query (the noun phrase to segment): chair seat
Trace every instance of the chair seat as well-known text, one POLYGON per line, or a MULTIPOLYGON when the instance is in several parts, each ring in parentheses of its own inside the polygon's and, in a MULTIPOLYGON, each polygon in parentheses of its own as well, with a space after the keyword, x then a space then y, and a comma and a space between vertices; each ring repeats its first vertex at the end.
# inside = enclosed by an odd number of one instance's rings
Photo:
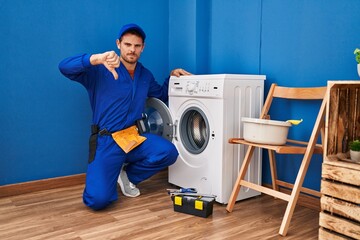
MULTIPOLYGON (((298 146, 295 144, 308 144, 306 143, 292 140, 288 139, 286 144, 284 145, 272 145, 256 143, 251 142, 247 141, 242 138, 230 138, 227 142, 234 144, 243 144, 261 148, 268 149, 275 151, 276 153, 285 154, 304 154, 306 151, 307 146, 298 146)), ((313 153, 318 154, 322 154, 323 152, 323 147, 319 145, 315 145, 313 153)))

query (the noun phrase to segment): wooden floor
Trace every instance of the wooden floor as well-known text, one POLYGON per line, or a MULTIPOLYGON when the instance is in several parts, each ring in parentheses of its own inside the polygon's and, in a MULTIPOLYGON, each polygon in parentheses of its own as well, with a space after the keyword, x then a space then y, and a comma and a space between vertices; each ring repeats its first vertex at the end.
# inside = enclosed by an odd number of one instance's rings
POLYGON ((286 205, 284 201, 271 198, 267 196, 262 196, 237 202, 232 213, 227 213, 224 205, 215 203, 213 213, 208 219, 182 213, 174 212, 172 202, 165 189, 173 186, 167 183, 167 172, 163 172, 140 184, 141 196, 134 198, 128 198, 121 195, 117 202, 105 210, 96 212, 89 209, 83 205, 82 200, 83 185, 44 191, 4 198, 0 198, 0 239, 5 240, 74 239, 96 239, 100 240, 113 239, 209 239, 239 239, 243 240, 252 239, 317 239, 318 233, 318 212, 301 206, 297 206, 287 236, 283 237, 277 234, 286 205))

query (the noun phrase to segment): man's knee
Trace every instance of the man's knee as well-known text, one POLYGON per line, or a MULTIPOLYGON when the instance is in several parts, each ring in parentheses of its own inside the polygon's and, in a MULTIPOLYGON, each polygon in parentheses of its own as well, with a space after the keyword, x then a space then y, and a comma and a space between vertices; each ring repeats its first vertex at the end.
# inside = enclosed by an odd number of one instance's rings
POLYGON ((176 162, 178 155, 179 155, 177 150, 175 146, 173 144, 171 148, 169 148, 168 155, 168 161, 169 165, 171 165, 176 162))
POLYGON ((87 195, 89 194, 84 193, 83 196, 83 200, 84 204, 94 210, 100 210, 105 208, 113 202, 109 198, 104 195, 98 194, 100 195, 92 196, 87 195))

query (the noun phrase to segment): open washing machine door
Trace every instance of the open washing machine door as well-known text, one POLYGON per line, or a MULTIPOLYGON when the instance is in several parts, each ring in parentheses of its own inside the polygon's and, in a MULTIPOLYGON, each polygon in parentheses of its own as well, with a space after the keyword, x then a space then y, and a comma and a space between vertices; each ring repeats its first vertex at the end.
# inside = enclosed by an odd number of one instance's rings
POLYGON ((159 135, 171 141, 172 141, 174 134, 174 127, 172 118, 169 109, 165 103, 160 100, 156 98, 148 98, 146 102, 144 114, 144 119, 146 128, 146 132, 159 135))
POLYGON ((168 106, 163 102, 156 98, 148 98, 146 102, 144 114, 144 121, 146 129, 146 132, 158 135, 163 137, 170 141, 178 140, 177 134, 180 134, 181 138, 181 144, 190 154, 194 154, 196 155, 202 153, 206 148, 210 139, 210 132, 209 123, 205 113, 199 107, 190 107, 185 110, 180 118, 179 122, 176 120, 174 124, 168 106), (179 123, 179 133, 176 132, 176 128, 179 123))

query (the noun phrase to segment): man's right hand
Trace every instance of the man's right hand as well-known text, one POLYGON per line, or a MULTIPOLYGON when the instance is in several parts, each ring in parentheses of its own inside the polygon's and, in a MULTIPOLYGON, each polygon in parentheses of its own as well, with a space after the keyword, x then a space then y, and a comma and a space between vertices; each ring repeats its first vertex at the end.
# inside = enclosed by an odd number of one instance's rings
POLYGON ((109 51, 104 53, 98 54, 93 54, 90 58, 90 62, 92 65, 96 65, 103 64, 113 75, 116 81, 118 79, 118 75, 115 69, 119 67, 120 65, 120 57, 114 52, 116 51, 109 51))

